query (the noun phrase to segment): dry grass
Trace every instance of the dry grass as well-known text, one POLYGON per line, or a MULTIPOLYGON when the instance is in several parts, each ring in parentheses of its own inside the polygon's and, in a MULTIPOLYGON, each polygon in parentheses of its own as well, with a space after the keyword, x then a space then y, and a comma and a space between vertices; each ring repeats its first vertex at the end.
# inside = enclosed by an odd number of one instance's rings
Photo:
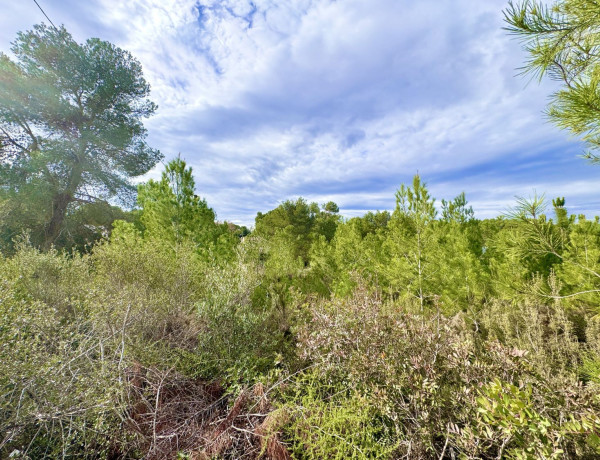
POLYGON ((185 454, 192 459, 222 458, 227 459, 259 459, 287 460, 291 458, 275 429, 275 418, 271 416, 273 409, 261 384, 242 391, 235 397, 227 393, 219 383, 191 379, 173 372, 162 372, 137 365, 128 370, 129 385, 128 408, 125 420, 127 430, 136 434, 137 450, 143 453, 145 460, 176 459, 179 454, 185 454))

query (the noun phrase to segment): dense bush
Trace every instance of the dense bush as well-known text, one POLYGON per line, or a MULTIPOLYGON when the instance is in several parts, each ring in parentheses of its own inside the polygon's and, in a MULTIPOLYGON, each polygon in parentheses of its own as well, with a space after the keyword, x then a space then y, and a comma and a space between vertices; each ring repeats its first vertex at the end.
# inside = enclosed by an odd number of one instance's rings
MULTIPOLYGON (((541 213, 542 200, 523 201, 505 218, 475 221, 463 195, 443 204, 440 220, 424 184, 418 180, 398 193, 397 211, 341 220, 333 203, 322 208, 298 199, 258 218, 257 231, 241 240, 227 225, 212 224, 213 213, 189 186, 181 196, 171 191, 169 175, 148 189, 136 222, 116 222, 110 236, 85 253, 37 250, 25 240, 16 241, 14 255, 0 259, 0 457, 27 458, 229 458, 233 459, 402 458, 598 458, 600 452, 600 322, 598 318, 599 222, 569 217, 560 200, 555 224, 541 213)), ((180 162, 177 171, 189 179, 190 171, 180 162)))
MULTIPOLYGON (((600 400, 595 386, 582 386, 578 379, 578 366, 585 353, 585 346, 577 342, 563 313, 542 305, 525 305, 523 309, 491 305, 482 310, 479 322, 487 331, 478 330, 461 315, 449 318, 437 314, 419 315, 407 311, 401 304, 382 302, 380 297, 361 287, 352 297, 320 304, 313 311, 313 318, 300 335, 301 354, 313 363, 323 382, 336 382, 345 394, 359 395, 367 401, 360 406, 374 411, 369 418, 371 431, 391 436, 395 450, 389 457, 438 458, 448 455, 462 455, 468 458, 485 458, 505 455, 523 458, 551 458, 558 455, 576 458, 600 454, 598 438, 600 400)), ((358 438, 356 447, 360 449, 365 441, 358 438)), ((323 404, 329 404, 328 397, 323 397, 323 404)))
POLYGON ((87 259, 76 257, 70 258, 53 253, 42 254, 24 246, 13 259, 0 261, 0 455, 25 456, 29 458, 55 458, 78 455, 94 458, 106 456, 118 438, 118 414, 121 403, 123 361, 118 336, 105 334, 96 328, 90 316, 84 295, 89 286, 87 259))

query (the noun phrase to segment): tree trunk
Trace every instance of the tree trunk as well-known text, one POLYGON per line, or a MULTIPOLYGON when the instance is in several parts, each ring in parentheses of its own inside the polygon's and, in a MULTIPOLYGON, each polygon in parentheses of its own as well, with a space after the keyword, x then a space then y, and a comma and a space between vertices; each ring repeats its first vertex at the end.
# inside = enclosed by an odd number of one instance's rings
POLYGON ((45 229, 44 240, 43 246, 45 250, 48 250, 56 240, 60 234, 68 206, 74 198, 70 192, 64 192, 56 195, 52 202, 52 216, 45 229))
POLYGON ((68 178, 67 186, 65 190, 54 195, 52 203, 52 213, 51 218, 45 228, 44 243, 43 250, 48 250, 60 235, 68 206, 74 199, 74 195, 78 188, 82 179, 83 169, 78 158, 77 158, 68 178))

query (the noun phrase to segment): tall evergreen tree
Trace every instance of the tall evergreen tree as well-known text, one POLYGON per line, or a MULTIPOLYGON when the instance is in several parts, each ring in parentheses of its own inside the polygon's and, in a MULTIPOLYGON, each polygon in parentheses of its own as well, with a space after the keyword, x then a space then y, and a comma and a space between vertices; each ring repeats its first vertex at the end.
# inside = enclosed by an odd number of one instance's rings
POLYGON ((200 247, 205 247, 216 240, 218 228, 215 222, 215 213, 207 204, 205 200, 197 196, 195 190, 195 183, 191 167, 187 167, 186 162, 180 158, 176 158, 167 164, 160 181, 150 180, 138 187, 138 203, 141 208, 140 221, 144 228, 144 233, 146 237, 156 238, 173 243, 180 243, 185 240, 192 241, 200 247))
MULTIPOLYGON (((143 77, 140 64, 131 54, 105 41, 93 38, 79 45, 65 29, 36 25, 32 31, 19 33, 12 47, 16 61, 0 53, 0 196, 15 228, 2 231, 9 236, 22 228, 32 227, 40 244, 47 247, 55 243, 65 226, 65 218, 80 205, 116 197, 125 200, 131 199, 135 190, 128 179, 145 174, 161 157, 160 152, 146 145, 146 131, 141 121, 152 114, 157 107, 147 99, 150 89, 143 77)), ((5 219, 3 226, 9 225, 5 219)))
POLYGON ((435 199, 431 197, 425 183, 422 182, 419 175, 414 175, 412 187, 402 184, 396 195, 396 208, 390 222, 391 229, 387 243, 392 258, 389 268, 389 275, 398 289, 402 290, 418 299, 421 309, 429 299, 427 285, 434 269, 434 262, 431 251, 435 245, 435 236, 432 225, 436 217, 435 199))

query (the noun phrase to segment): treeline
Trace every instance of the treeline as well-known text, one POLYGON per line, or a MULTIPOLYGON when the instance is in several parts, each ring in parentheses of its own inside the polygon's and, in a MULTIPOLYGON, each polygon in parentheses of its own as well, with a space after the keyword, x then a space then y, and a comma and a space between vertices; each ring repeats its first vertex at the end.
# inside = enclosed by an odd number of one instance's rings
POLYGON ((287 201, 269 212, 258 214, 252 233, 216 222, 213 210, 195 194, 191 170, 178 158, 167 165, 161 179, 139 186, 138 209, 129 221, 116 221, 110 235, 81 250, 38 250, 23 235, 0 262, 0 456, 18 458, 300 458, 597 458, 600 453, 600 222, 568 214, 564 199, 555 199, 547 210, 543 199, 518 200, 506 216, 478 221, 464 195, 441 203, 440 212, 420 177, 398 189, 395 209, 343 220, 335 203, 320 205, 300 199, 287 201))

